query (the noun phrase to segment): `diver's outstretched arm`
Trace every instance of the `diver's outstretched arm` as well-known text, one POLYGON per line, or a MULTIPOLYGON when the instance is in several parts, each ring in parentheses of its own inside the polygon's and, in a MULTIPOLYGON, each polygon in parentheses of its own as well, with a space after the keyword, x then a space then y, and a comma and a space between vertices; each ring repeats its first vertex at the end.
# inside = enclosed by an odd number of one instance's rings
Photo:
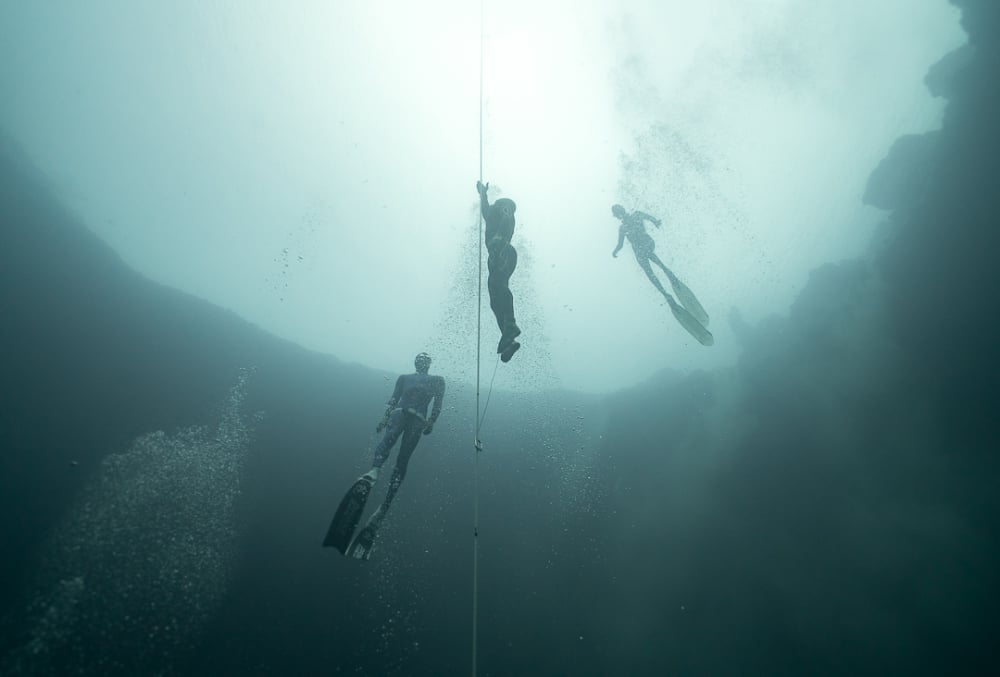
POLYGON ((637 211, 632 214, 644 220, 647 220, 654 224, 657 228, 661 227, 662 221, 659 219, 640 211, 637 211))
POLYGON ((623 223, 619 230, 619 236, 618 240, 617 245, 613 252, 613 257, 617 257, 618 252, 622 249, 624 243, 625 235, 625 227, 623 223))
POLYGON ((485 185, 480 181, 477 181, 477 192, 479 193, 481 200, 481 210, 482 216, 485 220, 488 214, 489 206, 487 195, 489 185, 488 181, 485 185))

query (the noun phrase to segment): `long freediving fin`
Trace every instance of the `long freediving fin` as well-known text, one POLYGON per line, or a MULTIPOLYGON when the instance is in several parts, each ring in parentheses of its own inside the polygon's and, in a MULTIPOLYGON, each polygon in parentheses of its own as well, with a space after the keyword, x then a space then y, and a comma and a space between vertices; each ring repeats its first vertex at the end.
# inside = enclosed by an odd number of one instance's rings
POLYGON ((672 297, 667 299, 672 313, 677 321, 701 344, 707 346, 712 346, 714 343, 714 338, 710 331, 705 327, 689 312, 685 308, 673 301, 672 297))
POLYGON ((709 317, 707 313, 701 305, 691 290, 670 271, 665 269, 668 278, 681 304, 703 327, 707 327, 709 323, 709 317))
POLYGON ((371 526, 367 526, 360 531, 353 541, 345 554, 349 557, 366 560, 370 559, 371 553, 375 539, 377 535, 377 529, 371 526))
POLYGON ((359 478, 347 492, 341 502, 329 527, 323 543, 323 547, 334 547, 343 554, 346 554, 347 549, 365 507, 366 501, 374 483, 374 478, 367 474, 359 478))
POLYGON ((370 559, 371 554, 375 540, 378 534, 378 529, 385 514, 384 506, 380 506, 371 516, 364 527, 353 540, 345 554, 349 557, 366 560, 370 559))

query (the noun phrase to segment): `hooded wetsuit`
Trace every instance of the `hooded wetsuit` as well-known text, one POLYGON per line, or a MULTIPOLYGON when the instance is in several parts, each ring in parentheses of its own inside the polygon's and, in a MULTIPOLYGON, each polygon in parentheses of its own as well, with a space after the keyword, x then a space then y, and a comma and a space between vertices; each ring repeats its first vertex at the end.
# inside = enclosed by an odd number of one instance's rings
POLYGON ((422 433, 428 424, 433 424, 440 414, 445 390, 445 382, 442 376, 423 373, 399 375, 393 393, 388 402, 390 413, 386 431, 382 439, 375 448, 373 466, 380 468, 386 461, 390 451, 401 435, 402 441, 384 504, 386 510, 406 474, 408 462, 420 439, 422 433), (434 402, 429 419, 427 415, 427 408, 433 398, 434 402))

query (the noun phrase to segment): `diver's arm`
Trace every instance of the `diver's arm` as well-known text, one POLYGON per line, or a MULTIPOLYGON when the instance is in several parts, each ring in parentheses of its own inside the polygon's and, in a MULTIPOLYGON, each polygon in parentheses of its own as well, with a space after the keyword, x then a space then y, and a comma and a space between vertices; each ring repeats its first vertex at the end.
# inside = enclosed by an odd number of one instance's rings
POLYGON ((440 414, 442 407, 443 399, 445 391, 445 382, 443 377, 439 377, 438 383, 439 387, 435 393, 431 414, 426 423, 424 429, 423 434, 427 435, 432 432, 433 426, 440 414))
POLYGON ((487 183, 484 185, 481 181, 477 181, 477 190, 480 196, 481 206, 481 211, 483 219, 487 219, 488 215, 489 205, 487 194, 489 184, 487 183))
POLYGON ((435 422, 439 416, 442 409, 445 390, 445 381, 443 377, 439 377, 438 384, 439 386, 435 394, 430 419, 431 423, 435 422))
POLYGON ((619 229, 619 236, 617 245, 613 252, 613 257, 617 257, 618 252, 622 249, 624 243, 625 235, 625 226, 626 225, 622 224, 619 229))
POLYGON ((662 225, 662 221, 652 216, 640 211, 634 212, 634 216, 641 218, 639 219, 647 220, 653 223, 658 228, 662 225))

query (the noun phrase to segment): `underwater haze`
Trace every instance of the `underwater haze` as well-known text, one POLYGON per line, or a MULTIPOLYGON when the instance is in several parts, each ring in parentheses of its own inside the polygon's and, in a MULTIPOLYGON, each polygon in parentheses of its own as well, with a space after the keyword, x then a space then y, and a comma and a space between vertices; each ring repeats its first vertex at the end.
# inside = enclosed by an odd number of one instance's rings
POLYGON ((1000 5, 991 0, 506 2, 123 2, 0 4, 0 540, 0 675, 274 674, 443 675, 976 675, 996 673, 994 602, 1000 594, 1000 461, 996 453, 1000 334, 996 263, 1000 127, 1000 5), (396 495, 394 448, 364 512, 395 495, 367 560, 320 547, 343 496, 373 464, 388 399, 421 350, 447 385, 439 420, 419 440, 396 495), (482 176, 491 199, 515 199, 517 266, 510 282, 523 346, 508 363, 494 356, 499 333, 489 303, 476 182, 482 176), (670 299, 647 280, 639 236, 613 257, 620 231, 613 204, 663 220, 645 226, 672 277, 652 267, 670 299))
MULTIPOLYGON (((414 6, 384 0, 375 2, 227 3, 10 3, 0 10, 0 121, 44 173, 62 202, 139 273, 229 309, 279 337, 374 368, 400 369, 423 348, 439 356, 440 369, 467 380, 474 367, 468 337, 476 306, 467 284, 476 275, 477 195, 480 161, 480 3, 437 0, 414 6)), ((860 201, 868 174, 899 136, 938 128, 944 104, 922 85, 927 68, 965 41, 957 9, 944 0, 798 3, 785 0, 686 2, 514 2, 482 4, 482 178, 518 204, 515 240, 521 261, 511 284, 525 334, 523 355, 498 377, 498 384, 523 390, 556 386, 601 393, 639 382, 655 371, 732 365, 739 351, 725 319, 734 307, 749 321, 786 312, 814 266, 862 254, 883 214, 860 201), (705 351, 678 328, 662 298, 634 263, 630 251, 613 260, 618 224, 609 211, 614 202, 660 217, 665 226, 653 232, 661 258, 697 295, 715 322, 716 347, 705 351)))

